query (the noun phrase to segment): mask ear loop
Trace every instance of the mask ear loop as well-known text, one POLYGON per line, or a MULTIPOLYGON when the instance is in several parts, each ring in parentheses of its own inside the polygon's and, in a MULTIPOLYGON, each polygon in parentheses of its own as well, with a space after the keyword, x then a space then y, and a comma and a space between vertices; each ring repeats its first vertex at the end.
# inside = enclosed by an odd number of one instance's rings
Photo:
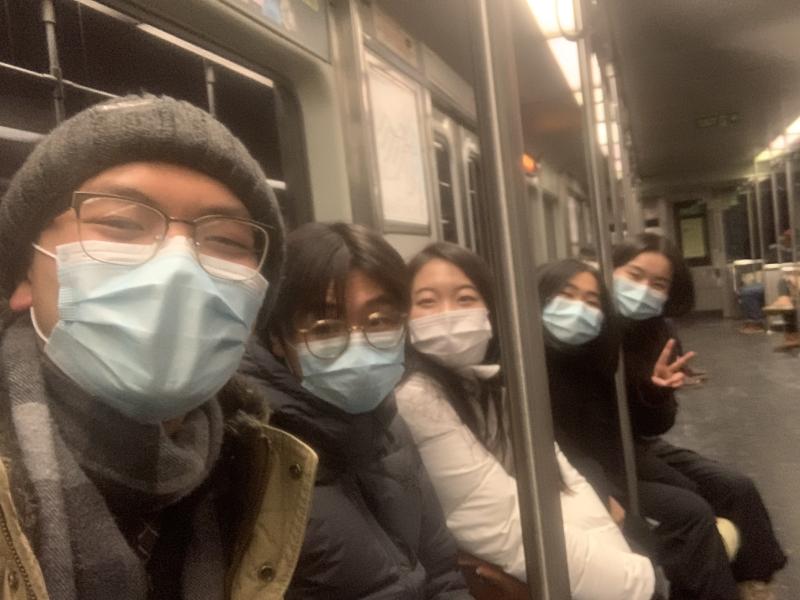
POLYGON ((38 323, 33 306, 31 306, 29 311, 32 323, 35 331, 38 336, 44 343, 48 343, 49 338, 44 335, 38 323))
MULTIPOLYGON (((31 306, 29 311, 32 323, 35 331, 38 336, 44 343, 48 343, 49 338, 44 335, 38 323, 33 306, 31 306)), ((56 255, 36 243, 32 243, 33 248, 41 253, 54 259, 57 259, 56 255)))
POLYGON ((50 257, 54 259, 57 259, 56 255, 37 244, 36 243, 32 243, 33 248, 45 255, 50 257))

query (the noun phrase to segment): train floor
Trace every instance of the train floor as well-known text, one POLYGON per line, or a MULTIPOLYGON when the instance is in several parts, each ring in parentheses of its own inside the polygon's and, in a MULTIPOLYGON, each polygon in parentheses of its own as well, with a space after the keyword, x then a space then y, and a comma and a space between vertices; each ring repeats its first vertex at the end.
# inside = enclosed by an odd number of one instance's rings
POLYGON ((704 384, 686 388, 679 393, 680 409, 676 425, 666 436, 670 441, 736 467, 755 481, 770 512, 777 535, 789 557, 788 566, 774 578, 779 600, 789 600, 800 597, 800 556, 796 553, 800 540, 800 381, 800 357, 797 353, 787 354, 772 351, 782 340, 782 333, 745 335, 737 332, 742 322, 709 317, 689 319, 677 325, 685 351, 694 350, 698 354, 692 364, 708 371, 709 378, 704 384))

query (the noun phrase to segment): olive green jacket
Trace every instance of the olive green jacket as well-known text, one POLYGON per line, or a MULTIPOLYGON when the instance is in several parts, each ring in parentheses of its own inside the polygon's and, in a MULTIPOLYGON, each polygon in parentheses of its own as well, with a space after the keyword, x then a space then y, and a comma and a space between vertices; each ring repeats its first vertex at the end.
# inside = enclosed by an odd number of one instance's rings
MULTIPOLYGON (((291 435, 259 422, 250 434, 237 440, 244 457, 238 463, 246 466, 244 477, 238 479, 242 501, 242 516, 226 584, 228 600, 270 600, 282 598, 290 582, 304 537, 316 473, 317 457, 312 449, 291 435)), ((40 567, 28 540, 23 532, 12 497, 6 465, 0 463, 0 600, 48 600, 48 596, 40 567)))

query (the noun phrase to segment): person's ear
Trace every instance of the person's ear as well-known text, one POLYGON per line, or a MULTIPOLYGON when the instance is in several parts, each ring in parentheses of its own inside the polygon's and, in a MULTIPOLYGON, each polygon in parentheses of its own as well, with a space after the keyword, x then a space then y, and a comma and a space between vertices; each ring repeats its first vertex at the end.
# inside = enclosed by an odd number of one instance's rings
POLYGON ((32 286, 29 280, 26 279, 19 283, 19 284, 12 294, 9 300, 9 306, 12 311, 19 312, 25 311, 30 309, 33 303, 33 299, 32 286))

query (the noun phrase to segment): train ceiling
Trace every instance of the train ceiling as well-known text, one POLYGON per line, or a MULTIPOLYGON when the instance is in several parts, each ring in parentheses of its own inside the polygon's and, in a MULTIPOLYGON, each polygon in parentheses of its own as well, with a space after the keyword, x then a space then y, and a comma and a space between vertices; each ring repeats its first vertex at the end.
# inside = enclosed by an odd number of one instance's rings
MULTIPOLYGON (((514 2, 515 36, 524 137, 527 152, 556 169, 570 174, 585 182, 585 167, 581 135, 580 111, 524 0, 514 2)), ((466 81, 472 82, 474 75, 465 0, 439 0, 424 2, 417 0, 378 0, 379 7, 437 54, 466 81)))
MULTIPOLYGON (((796 43, 800 22, 797 0, 772 0, 763 3, 750 0, 599 0, 610 19, 609 32, 629 114, 638 172, 649 187, 673 187, 678 184, 728 182, 752 170, 752 158, 800 114, 800 44, 796 43)), ((524 0, 514 3, 523 126, 527 149, 542 160, 585 179, 578 109, 532 18, 524 0)), ((462 0, 439 0, 430 3, 411 0, 379 0, 378 5, 437 53, 468 82, 473 78, 468 24, 462 0)))
POLYGON ((682 181, 724 180, 751 171, 753 157, 800 114, 800 6, 796 0, 755 1, 751 0, 603 0, 608 9, 617 63, 628 108, 639 173, 646 182, 668 187, 682 181))

